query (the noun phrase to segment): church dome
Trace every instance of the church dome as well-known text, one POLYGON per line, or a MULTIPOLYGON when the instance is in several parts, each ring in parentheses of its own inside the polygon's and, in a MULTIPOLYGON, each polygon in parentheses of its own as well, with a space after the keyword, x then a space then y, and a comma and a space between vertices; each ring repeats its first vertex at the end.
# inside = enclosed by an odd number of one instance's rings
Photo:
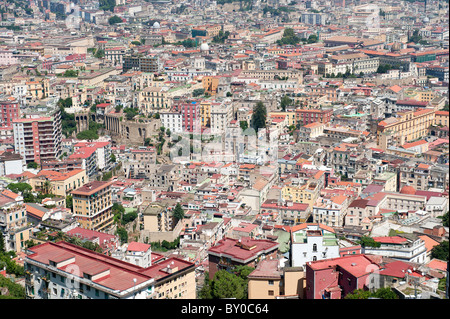
POLYGON ((159 22, 156 21, 153 25, 153 28, 160 28, 160 26, 159 22))
POLYGON ((203 51, 208 51, 209 49, 209 45, 206 43, 202 43, 200 47, 200 50, 203 51))
POLYGON ((401 189, 400 193, 405 194, 407 194, 414 195, 416 192, 415 188, 412 186, 406 185, 401 189))

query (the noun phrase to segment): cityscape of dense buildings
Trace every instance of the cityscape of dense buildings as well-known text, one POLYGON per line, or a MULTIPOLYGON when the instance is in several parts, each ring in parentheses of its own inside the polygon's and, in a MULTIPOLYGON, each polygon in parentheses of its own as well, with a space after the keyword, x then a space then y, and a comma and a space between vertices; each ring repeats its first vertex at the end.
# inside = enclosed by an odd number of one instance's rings
POLYGON ((449 191, 449 0, 223 0, 0 0, 0 299, 383 299, 448 299, 449 191))

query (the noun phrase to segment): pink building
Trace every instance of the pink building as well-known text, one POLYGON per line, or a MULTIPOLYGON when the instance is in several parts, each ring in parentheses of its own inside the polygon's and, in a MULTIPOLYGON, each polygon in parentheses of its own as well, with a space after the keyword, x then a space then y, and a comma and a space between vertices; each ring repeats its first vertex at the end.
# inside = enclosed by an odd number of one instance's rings
POLYGON ((306 263, 306 299, 341 299, 355 290, 368 288, 371 273, 378 271, 381 260, 381 256, 361 255, 350 255, 343 257, 329 259, 313 262, 306 263))
POLYGON ((0 103, 0 127, 12 127, 12 120, 20 118, 20 108, 19 104, 17 100, 13 98, 7 98, 9 99, 1 100, 0 103))
POLYGON ((182 120, 182 126, 184 131, 189 132, 200 132, 201 127, 200 108, 200 103, 196 101, 188 101, 190 102, 182 103, 179 107, 181 112, 182 120))

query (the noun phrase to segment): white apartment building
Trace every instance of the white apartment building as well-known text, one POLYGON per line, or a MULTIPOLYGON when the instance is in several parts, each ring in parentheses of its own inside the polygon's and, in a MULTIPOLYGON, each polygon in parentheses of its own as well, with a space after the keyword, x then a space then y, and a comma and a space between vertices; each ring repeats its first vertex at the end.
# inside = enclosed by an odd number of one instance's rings
POLYGON ((76 246, 64 242, 56 243, 49 242, 29 248, 25 261, 25 286, 27 299, 146 299, 151 298, 154 288, 154 278, 136 271, 136 266, 128 263, 118 261, 112 257, 104 256, 100 259, 95 253, 91 253, 76 246))
POLYGON ((335 232, 331 227, 318 223, 304 223, 291 227, 291 267, 304 267, 307 262, 340 257, 338 244, 335 232))
POLYGON ((228 124, 232 118, 232 106, 231 101, 227 99, 223 102, 219 104, 220 103, 211 103, 211 134, 219 134, 224 133, 226 129, 228 124))
POLYGON ((413 235, 407 237, 401 236, 373 237, 374 241, 381 243, 380 247, 362 247, 362 253, 365 254, 378 255, 408 262, 421 263, 427 263, 427 251, 424 241, 418 237, 413 235))
POLYGON ((182 124, 182 116, 180 112, 168 112, 164 111, 159 113, 162 126, 167 129, 169 129, 173 133, 179 133, 183 131, 182 124))
POLYGON ((349 198, 343 195, 338 195, 330 198, 319 198, 316 202, 313 207, 313 221, 322 224, 332 227, 340 227, 344 225, 344 219, 349 202, 349 198))

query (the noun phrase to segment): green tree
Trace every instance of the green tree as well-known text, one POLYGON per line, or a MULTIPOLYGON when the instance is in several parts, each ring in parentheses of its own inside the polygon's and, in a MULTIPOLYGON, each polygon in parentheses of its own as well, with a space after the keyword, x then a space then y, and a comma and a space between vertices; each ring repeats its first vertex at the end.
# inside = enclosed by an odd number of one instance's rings
POLYGON ((89 130, 85 130, 80 132, 76 135, 77 139, 84 140, 95 140, 99 138, 99 136, 95 131, 89 130))
POLYGON ((177 203, 173 211, 173 217, 178 221, 183 219, 185 214, 183 209, 180 204, 181 203, 177 203))
POLYGON ((367 236, 362 236, 359 242, 362 247, 380 247, 381 245, 381 243, 377 242, 372 238, 367 236))
POLYGON ((260 128, 265 128, 266 126, 266 122, 267 112, 266 108, 263 103, 263 102, 259 101, 254 108, 251 120, 251 125, 250 125, 257 133, 259 129, 260 128))
POLYGON ((105 11, 109 11, 113 12, 114 10, 115 4, 115 0, 99 0, 99 7, 100 9, 105 11))
POLYGON ((245 290, 244 286, 245 284, 244 280, 239 277, 224 270, 220 270, 215 273, 212 288, 212 292, 213 298, 220 298, 218 299, 229 298, 244 299, 248 296, 245 295, 245 290))
POLYGON ((37 169, 39 166, 39 164, 35 162, 31 162, 27 164, 27 168, 37 169))
POLYGON ((122 244, 128 242, 128 234, 125 228, 121 227, 119 227, 116 232, 119 237, 120 240, 122 244))
POLYGON ((287 106, 291 105, 293 102, 293 100, 288 97, 290 96, 284 95, 281 100, 280 102, 280 106, 283 112, 284 111, 285 111, 287 106))
POLYGON ((95 51, 94 57, 95 57, 99 59, 103 58, 105 55, 105 53, 103 49, 99 49, 95 51))
POLYGON ((26 299, 25 288, 18 284, 5 277, 0 275, 0 287, 4 287, 8 289, 9 293, 9 296, 6 296, 0 295, 0 299, 26 299))
POLYGON ((376 298, 385 299, 398 299, 398 295, 389 287, 385 287, 387 288, 380 288, 373 293, 372 296, 376 298))
POLYGON ((449 241, 442 241, 440 244, 433 247, 431 253, 431 257, 434 258, 441 260, 448 261, 449 259, 449 241))
POLYGON ((72 194, 71 196, 70 194, 66 196, 66 208, 72 209, 73 207, 73 199, 72 194))
POLYGON ((114 16, 113 16, 108 19, 108 23, 111 25, 118 24, 116 23, 121 23, 124 21, 121 18, 116 15, 114 16))
POLYGON ((29 184, 24 182, 21 182, 17 183, 11 183, 7 185, 7 188, 11 191, 17 194, 19 193, 30 192, 32 191, 32 186, 29 184))
POLYGON ((445 213, 442 217, 443 225, 445 227, 449 227, 449 213, 447 210, 446 215, 445 213))
POLYGON ((246 121, 240 121, 240 126, 243 131, 245 131, 248 127, 248 122, 246 121))
POLYGON ((347 294, 344 298, 345 299, 367 299, 372 296, 371 292, 367 290, 360 289, 356 289, 358 290, 355 290, 351 293, 347 294))

